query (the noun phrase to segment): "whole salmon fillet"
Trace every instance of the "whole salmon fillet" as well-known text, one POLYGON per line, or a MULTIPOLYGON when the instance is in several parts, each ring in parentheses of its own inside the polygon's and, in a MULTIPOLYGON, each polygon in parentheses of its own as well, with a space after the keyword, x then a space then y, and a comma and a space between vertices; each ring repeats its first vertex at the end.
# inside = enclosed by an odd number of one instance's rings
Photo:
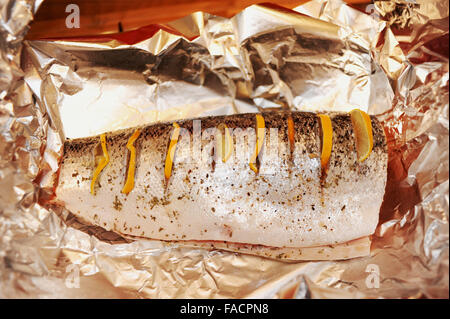
POLYGON ((331 154, 326 171, 321 165, 322 126, 317 114, 304 112, 272 111, 259 114, 264 120, 264 137, 253 170, 249 165, 253 154, 258 151, 258 126, 255 113, 184 120, 173 123, 161 123, 104 134, 109 161, 98 176, 92 193, 92 179, 101 153, 100 136, 65 141, 58 179, 55 185, 55 202, 66 207, 69 211, 88 222, 125 235, 182 243, 189 245, 238 251, 283 259, 343 259, 366 255, 371 251, 368 236, 375 232, 385 189, 387 174, 387 147, 383 128, 376 118, 371 116, 373 147, 369 157, 362 162, 358 161, 355 146, 355 136, 350 115, 341 113, 328 113, 333 130, 331 154), (179 134, 172 146, 175 154, 168 173, 167 155, 177 125, 179 134), (135 170, 132 177, 134 184, 128 193, 123 191, 131 165, 135 170), (127 145, 135 132, 139 133, 133 144, 135 163, 130 162, 130 150, 127 145), (224 158, 224 143, 228 145, 232 145, 224 158))

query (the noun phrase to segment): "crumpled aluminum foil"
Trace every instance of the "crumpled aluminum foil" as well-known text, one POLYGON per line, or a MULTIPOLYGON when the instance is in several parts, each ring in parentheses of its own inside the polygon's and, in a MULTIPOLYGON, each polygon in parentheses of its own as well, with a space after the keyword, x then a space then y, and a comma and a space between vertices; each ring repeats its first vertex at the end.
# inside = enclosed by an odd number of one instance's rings
POLYGON ((230 19, 199 12, 164 25, 153 25, 125 33, 70 39, 22 41, 40 1, 10 1, 0 5, 0 243, 0 298, 425 298, 448 298, 449 137, 448 78, 448 1, 376 1, 361 12, 340 1, 309 1, 292 11, 272 5, 253 5, 230 19), (67 211, 42 207, 37 200, 46 194, 49 180, 57 169, 57 159, 64 138, 85 136, 146 123, 190 117, 248 112, 279 107, 313 111, 362 109, 378 116, 385 125, 389 147, 388 184, 370 257, 336 262, 287 262, 215 250, 211 251, 151 240, 131 240, 81 222, 67 211))

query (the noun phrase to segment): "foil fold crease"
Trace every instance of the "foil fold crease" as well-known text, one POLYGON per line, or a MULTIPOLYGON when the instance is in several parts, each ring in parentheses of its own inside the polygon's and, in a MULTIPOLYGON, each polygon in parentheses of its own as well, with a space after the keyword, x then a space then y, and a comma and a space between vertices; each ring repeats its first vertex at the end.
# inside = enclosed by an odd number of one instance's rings
POLYGON ((199 12, 163 25, 152 25, 124 33, 68 39, 24 40, 28 26, 42 1, 9 1, 0 8, 0 298, 378 298, 448 298, 448 178, 449 174, 448 43, 448 1, 375 1, 362 12, 340 1, 313 0, 291 10, 268 4, 250 6, 230 19, 199 12), (336 262, 285 262, 229 252, 198 249, 151 240, 132 240, 84 223, 64 209, 40 206, 37 200, 46 195, 58 167, 57 159, 65 138, 83 137, 130 126, 191 117, 249 112, 274 108, 284 108, 313 111, 362 109, 378 116, 385 126, 389 149, 388 183, 370 257, 336 262), (374 287, 374 271, 378 271, 379 286, 374 287))

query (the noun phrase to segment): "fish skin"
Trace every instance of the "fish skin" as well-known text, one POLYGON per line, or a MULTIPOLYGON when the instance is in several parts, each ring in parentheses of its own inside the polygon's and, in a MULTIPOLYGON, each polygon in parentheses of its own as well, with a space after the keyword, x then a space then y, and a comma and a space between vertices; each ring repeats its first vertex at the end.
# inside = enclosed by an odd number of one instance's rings
MULTIPOLYGON (((320 150, 320 120, 316 114, 303 112, 262 112, 267 129, 278 128, 276 135, 267 135, 260 158, 260 174, 255 174, 248 165, 248 159, 254 150, 254 140, 243 144, 247 147, 246 159, 232 157, 225 164, 218 158, 214 162, 200 161, 197 153, 189 163, 186 159, 191 149, 186 135, 181 134, 177 146, 172 174, 166 186, 164 175, 164 163, 173 127, 171 122, 141 127, 141 134, 134 144, 137 152, 136 161, 135 188, 127 195, 120 192, 125 182, 128 157, 127 142, 135 128, 105 134, 110 161, 99 176, 95 197, 90 192, 91 177, 96 166, 94 152, 100 142, 99 136, 66 141, 60 167, 59 180, 55 186, 55 201, 85 221, 122 234, 161 240, 184 241, 220 241, 279 247, 308 247, 343 243, 373 234, 377 225, 387 177, 387 147, 383 128, 375 117, 371 117, 374 137, 373 150, 363 163, 357 161, 351 118, 348 114, 330 113, 333 129, 333 147, 326 176, 321 179, 320 150), (287 117, 292 116, 295 129, 295 147, 292 153, 288 146, 287 117), (278 141, 279 154, 268 153, 273 141, 278 141)), ((224 122, 229 128, 249 128, 249 133, 255 130, 255 113, 201 118, 202 134, 224 122)), ((204 159, 212 154, 212 141, 202 140, 204 159)), ((192 135, 194 131, 192 119, 176 122, 192 135)), ((242 138, 246 132, 239 132, 233 137, 242 138)))
MULTIPOLYGON (((316 261, 323 260, 344 260, 359 257, 368 256, 370 253, 371 239, 367 236, 365 237, 334 245, 325 245, 309 247, 271 247, 260 245, 246 244, 225 242, 199 241, 184 241, 180 243, 184 246, 188 246, 197 248, 216 249, 247 254, 260 256, 273 259, 288 261, 302 261, 312 260, 316 261)), ((171 241, 170 244, 179 244, 175 241, 171 241)))

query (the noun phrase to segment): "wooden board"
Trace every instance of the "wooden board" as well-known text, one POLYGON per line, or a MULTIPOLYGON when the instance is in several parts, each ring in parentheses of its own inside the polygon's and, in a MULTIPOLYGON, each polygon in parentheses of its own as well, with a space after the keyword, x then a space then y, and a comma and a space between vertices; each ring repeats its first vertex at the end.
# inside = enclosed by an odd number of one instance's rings
MULTIPOLYGON (((39 9, 27 35, 27 39, 34 39, 60 37, 69 37, 112 33, 131 30, 147 25, 172 21, 197 11, 201 11, 225 17, 231 17, 252 4, 264 2, 256 0, 234 0, 230 1, 216 0, 92 0, 45 0, 39 9), (66 28, 66 18, 72 12, 66 13, 66 7, 70 4, 77 4, 80 12, 80 28, 66 28)), ((302 4, 306 0, 278 0, 273 2, 287 8, 294 8, 302 4)), ((352 0, 347 3, 366 3, 368 0, 352 0)))

